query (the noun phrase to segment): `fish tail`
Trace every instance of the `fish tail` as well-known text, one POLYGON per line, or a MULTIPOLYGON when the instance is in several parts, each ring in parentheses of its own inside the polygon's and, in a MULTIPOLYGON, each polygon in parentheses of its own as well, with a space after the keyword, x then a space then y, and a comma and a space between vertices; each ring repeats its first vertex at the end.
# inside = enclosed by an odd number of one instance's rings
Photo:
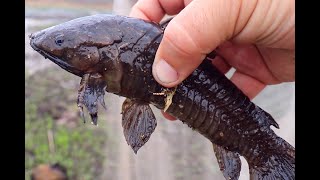
POLYGON ((259 165, 253 165, 252 163, 248 162, 249 166, 250 180, 271 180, 282 179, 291 180, 295 179, 295 149, 288 143, 284 140, 283 141, 282 147, 283 147, 281 151, 276 152, 270 156, 268 158, 264 163, 260 163, 259 165))

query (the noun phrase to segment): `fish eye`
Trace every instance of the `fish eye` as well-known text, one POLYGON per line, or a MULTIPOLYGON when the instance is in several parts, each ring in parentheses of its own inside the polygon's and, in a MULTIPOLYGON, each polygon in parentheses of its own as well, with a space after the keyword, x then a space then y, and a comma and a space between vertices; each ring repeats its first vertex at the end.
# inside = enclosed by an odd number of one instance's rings
POLYGON ((64 40, 63 37, 64 39, 63 35, 60 35, 56 37, 55 40, 56 45, 61 46, 63 44, 64 40))

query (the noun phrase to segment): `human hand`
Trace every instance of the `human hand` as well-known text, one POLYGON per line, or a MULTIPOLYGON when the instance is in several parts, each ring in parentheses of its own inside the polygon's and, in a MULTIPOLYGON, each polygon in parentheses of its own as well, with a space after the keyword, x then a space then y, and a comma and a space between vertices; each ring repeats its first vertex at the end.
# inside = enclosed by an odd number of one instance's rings
MULTIPOLYGON (((266 85, 294 81, 295 79, 295 60, 294 56, 295 46, 295 2, 292 0, 285 0, 281 1, 271 0, 262 1, 254 0, 234 1, 216 0, 140 0, 133 6, 130 16, 158 22, 163 18, 165 14, 172 15, 177 14, 168 25, 164 33, 164 36, 157 52, 153 66, 153 77, 162 85, 168 87, 173 87, 180 83, 198 67, 206 55, 218 47, 217 52, 218 55, 212 63, 222 72, 225 73, 229 71, 232 66, 236 69, 235 73, 231 76, 231 81, 251 99, 261 92, 266 85)), ((175 119, 165 114, 166 119, 175 119)))

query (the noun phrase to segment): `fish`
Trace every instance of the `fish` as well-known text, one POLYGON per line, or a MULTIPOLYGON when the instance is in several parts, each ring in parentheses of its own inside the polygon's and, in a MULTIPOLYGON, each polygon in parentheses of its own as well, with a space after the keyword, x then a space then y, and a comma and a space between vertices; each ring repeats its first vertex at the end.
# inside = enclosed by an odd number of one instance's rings
POLYGON ((92 124, 97 125, 98 121, 98 104, 105 108, 104 96, 106 91, 126 98, 122 105, 122 125, 125 138, 135 153, 148 141, 157 126, 157 122, 150 105, 175 117, 194 130, 200 133, 212 143, 213 151, 217 158, 220 169, 227 180, 235 180, 239 178, 241 169, 240 155, 245 158, 249 166, 250 179, 295 179, 295 148, 275 133, 270 127, 280 128, 272 116, 254 103, 223 74, 212 64, 216 55, 214 51, 204 58, 202 62, 185 80, 175 87, 167 88, 156 82, 152 75, 152 66, 156 52, 163 37, 164 31, 170 20, 158 23, 126 16, 106 14, 98 14, 77 18, 45 29, 34 33, 30 35, 30 47, 68 72, 82 78, 79 86, 77 103, 80 114, 85 122, 83 108, 85 107, 90 115, 92 124))

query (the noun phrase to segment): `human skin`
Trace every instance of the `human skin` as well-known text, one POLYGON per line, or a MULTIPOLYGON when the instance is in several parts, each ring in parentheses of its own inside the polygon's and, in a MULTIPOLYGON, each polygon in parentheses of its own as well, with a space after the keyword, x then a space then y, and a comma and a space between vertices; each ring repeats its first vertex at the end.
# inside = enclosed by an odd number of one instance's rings
MULTIPOLYGON (((295 0, 267 0, 263 1, 255 0, 192 0, 140 0, 133 6, 130 16, 144 19, 156 22, 160 22, 165 15, 176 15, 168 25, 164 33, 163 39, 156 54, 155 60, 153 66, 153 75, 157 82, 166 87, 173 87, 180 83, 198 67, 206 55, 216 49, 218 55, 212 63, 222 72, 227 73, 232 66, 236 70, 230 80, 251 99, 252 99, 268 85, 295 81, 295 0)), ((173 121, 175 118, 163 113, 166 118, 173 121)))

